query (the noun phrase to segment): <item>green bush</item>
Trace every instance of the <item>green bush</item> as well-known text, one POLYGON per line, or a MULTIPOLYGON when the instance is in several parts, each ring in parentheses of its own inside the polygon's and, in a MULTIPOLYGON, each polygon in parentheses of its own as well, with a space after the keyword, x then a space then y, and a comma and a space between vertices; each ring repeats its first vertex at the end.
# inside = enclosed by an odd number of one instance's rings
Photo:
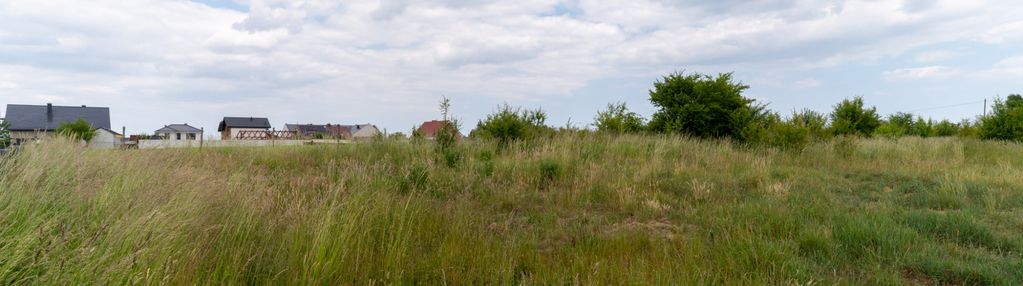
POLYGON ((767 115, 762 105, 757 105, 754 100, 744 97, 741 93, 749 87, 739 82, 733 82, 731 73, 720 74, 716 77, 697 73, 689 74, 675 72, 654 83, 654 88, 650 93, 650 100, 659 110, 654 114, 649 126, 651 130, 657 132, 685 134, 702 138, 730 138, 742 141, 756 137, 761 130, 762 122, 767 115))
POLYGON ((545 159, 540 161, 540 171, 541 181, 545 184, 549 184, 557 180, 560 176, 562 172, 561 166, 557 162, 549 159, 545 159))
POLYGON ((880 119, 876 112, 876 107, 865 108, 862 97, 855 97, 853 100, 846 99, 834 106, 834 110, 831 114, 831 130, 834 135, 848 135, 871 136, 880 125, 880 119))
POLYGON ((909 113, 898 112, 888 116, 886 120, 879 125, 875 132, 878 135, 890 138, 898 138, 909 134, 914 124, 913 115, 909 113))
POLYGON ((980 119, 980 137, 984 139, 1006 140, 1019 141, 1023 140, 1023 97, 1018 94, 1013 94, 1003 101, 999 99, 994 102, 991 114, 980 119))
POLYGON ((771 124, 769 129, 767 142, 769 145, 786 149, 803 149, 812 141, 812 135, 810 129, 797 124, 791 120, 785 121, 778 120, 771 124))
POLYGON ((959 133, 959 126, 947 120, 943 120, 938 123, 934 125, 932 135, 934 136, 943 137, 954 136, 959 133))
POLYGON ((545 124, 547 116, 545 112, 539 109, 533 110, 528 110, 514 109, 506 104, 499 108, 496 112, 487 116, 487 118, 478 122, 476 129, 471 132, 470 136, 475 137, 497 140, 499 146, 505 146, 509 143, 514 141, 539 137, 551 134, 554 130, 545 124))
POLYGON ((918 117, 916 122, 913 124, 913 128, 911 129, 910 134, 911 135, 922 137, 929 137, 934 136, 933 131, 934 122, 929 119, 925 121, 922 117, 918 117))
POLYGON ((969 138, 980 138, 980 131, 979 122, 973 121, 967 119, 963 119, 957 126, 958 130, 955 135, 960 137, 969 138))
POLYGON ((65 122, 60 124, 56 131, 57 133, 68 137, 77 140, 82 140, 87 142, 91 140, 95 135, 95 128, 91 124, 80 118, 73 122, 65 122))
POLYGON ((0 149, 5 148, 11 145, 11 141, 12 141, 9 130, 10 126, 9 122, 5 120, 0 119, 0 149))
POLYGON ((457 148, 446 148, 442 149, 438 149, 441 155, 446 166, 450 168, 454 168, 458 166, 458 164, 462 161, 463 155, 462 151, 457 148))
POLYGON ((628 110, 625 103, 612 103, 608 104, 607 110, 598 112, 594 120, 594 125, 598 131, 613 133, 634 133, 643 131, 645 119, 635 113, 628 110))
POLYGON ((818 112, 809 109, 805 109, 798 112, 794 112, 790 120, 791 124, 808 130, 813 139, 822 139, 826 137, 826 130, 828 121, 827 116, 818 112))

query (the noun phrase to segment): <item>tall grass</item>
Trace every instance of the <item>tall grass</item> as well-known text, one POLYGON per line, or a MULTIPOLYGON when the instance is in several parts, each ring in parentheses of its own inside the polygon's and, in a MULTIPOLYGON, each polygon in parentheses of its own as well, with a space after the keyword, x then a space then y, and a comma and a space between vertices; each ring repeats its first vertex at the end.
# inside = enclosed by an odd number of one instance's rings
POLYGON ((651 136, 564 137, 500 147, 484 142, 463 142, 451 154, 438 154, 431 145, 394 142, 328 146, 97 151, 58 142, 29 147, 0 166, 0 284, 632 284, 896 284, 927 283, 1020 285, 1023 277, 1023 146, 966 139, 861 139, 818 143, 801 150, 753 149, 724 142, 651 136))

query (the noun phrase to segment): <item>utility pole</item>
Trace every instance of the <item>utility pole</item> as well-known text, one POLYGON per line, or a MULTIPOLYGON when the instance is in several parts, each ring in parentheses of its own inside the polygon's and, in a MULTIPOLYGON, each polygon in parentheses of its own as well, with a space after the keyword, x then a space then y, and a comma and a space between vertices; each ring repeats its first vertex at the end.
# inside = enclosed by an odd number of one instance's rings
POLYGON ((200 151, 201 151, 203 147, 204 137, 204 127, 201 127, 200 130, 200 135, 199 141, 200 139, 200 145, 199 147, 200 151))
POLYGON ((985 117, 986 117, 987 101, 986 97, 984 100, 983 115, 985 117))

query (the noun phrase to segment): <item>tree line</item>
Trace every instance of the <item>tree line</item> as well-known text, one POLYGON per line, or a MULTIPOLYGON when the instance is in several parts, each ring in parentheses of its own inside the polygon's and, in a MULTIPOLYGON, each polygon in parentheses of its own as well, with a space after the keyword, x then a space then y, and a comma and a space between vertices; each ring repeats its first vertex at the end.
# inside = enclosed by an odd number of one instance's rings
MULTIPOLYGON (((881 117, 874 106, 867 106, 862 97, 847 98, 836 104, 830 113, 825 114, 806 109, 784 116, 768 109, 765 105, 743 95, 749 86, 734 80, 731 72, 714 75, 696 73, 674 72, 656 81, 649 93, 649 100, 658 109, 649 120, 629 110, 624 103, 610 103, 605 110, 599 111, 594 119, 595 132, 619 134, 632 133, 663 134, 680 134, 697 138, 726 139, 741 143, 798 148, 812 142, 837 137, 867 137, 878 136, 892 138, 907 136, 933 137, 956 136, 996 140, 1023 141, 1023 97, 1017 94, 1010 95, 1005 100, 995 99, 991 113, 973 120, 965 119, 959 122, 930 120, 904 111, 881 117)), ((515 109, 506 104, 478 122, 470 137, 494 139, 502 145, 512 141, 553 134, 559 131, 582 131, 573 127, 555 128, 545 125, 546 114, 543 110, 515 109)))

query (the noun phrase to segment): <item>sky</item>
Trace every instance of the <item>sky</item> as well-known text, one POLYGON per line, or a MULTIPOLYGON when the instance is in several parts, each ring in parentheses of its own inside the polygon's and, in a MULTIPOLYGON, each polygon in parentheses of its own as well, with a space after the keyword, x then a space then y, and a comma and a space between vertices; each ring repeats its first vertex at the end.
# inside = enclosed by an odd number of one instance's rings
POLYGON ((372 123, 389 132, 406 132, 423 121, 440 118, 438 103, 443 96, 452 100, 451 114, 462 121, 464 133, 500 105, 546 110, 549 125, 586 127, 609 102, 620 102, 647 118, 657 110, 647 101, 654 82, 673 72, 734 73, 734 78, 750 86, 745 95, 784 115, 803 108, 825 112, 842 99, 860 95, 881 114, 905 111, 936 119, 970 119, 984 112, 983 100, 1023 92, 1023 6, 1016 1, 911 0, 893 1, 787 0, 627 0, 612 1, 590 0, 373 0, 347 1, 215 0, 49 1, 0 0, 0 104, 45 104, 110 107, 113 129, 127 128, 129 134, 150 133, 167 124, 184 123, 214 131, 223 116, 268 117, 276 129, 287 123, 372 123))

